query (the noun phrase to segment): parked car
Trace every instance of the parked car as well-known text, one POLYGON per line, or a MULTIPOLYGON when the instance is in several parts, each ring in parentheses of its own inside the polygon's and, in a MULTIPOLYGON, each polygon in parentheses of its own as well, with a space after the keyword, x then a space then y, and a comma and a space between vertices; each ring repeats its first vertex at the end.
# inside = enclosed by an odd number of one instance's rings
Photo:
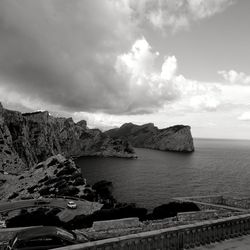
POLYGON ((70 201, 67 203, 67 207, 73 209, 77 208, 77 204, 73 201, 70 201))
POLYGON ((83 243, 88 241, 87 237, 83 234, 79 232, 78 233, 71 231, 66 230, 61 228, 48 226, 33 228, 23 230, 17 233, 8 243, 5 249, 10 250, 43 250, 56 248, 74 244, 83 243))

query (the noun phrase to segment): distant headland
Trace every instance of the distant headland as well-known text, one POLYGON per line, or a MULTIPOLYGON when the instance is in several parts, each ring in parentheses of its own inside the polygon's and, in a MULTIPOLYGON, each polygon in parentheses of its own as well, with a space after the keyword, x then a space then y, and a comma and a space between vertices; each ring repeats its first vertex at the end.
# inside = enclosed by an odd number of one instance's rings
POLYGON ((165 151, 189 152, 193 152, 194 150, 193 138, 192 138, 190 126, 181 125, 177 125, 163 129, 159 129, 152 123, 141 125, 136 125, 132 123, 126 123, 119 128, 112 129, 105 132, 105 134, 113 138, 120 138, 129 141, 134 147, 154 149, 165 151))

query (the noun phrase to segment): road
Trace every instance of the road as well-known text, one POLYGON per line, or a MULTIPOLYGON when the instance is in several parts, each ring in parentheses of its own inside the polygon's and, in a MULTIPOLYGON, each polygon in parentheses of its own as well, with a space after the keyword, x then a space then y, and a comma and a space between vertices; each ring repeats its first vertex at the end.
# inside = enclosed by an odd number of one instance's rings
MULTIPOLYGON (((56 207, 61 209, 61 211, 58 215, 61 220, 65 222, 66 222, 72 219, 77 215, 85 214, 86 215, 91 214, 95 211, 100 210, 103 205, 99 203, 95 202, 91 202, 83 200, 74 200, 74 201, 77 205, 77 209, 71 209, 67 207, 67 204, 70 199, 58 198, 44 198, 43 200, 50 202, 48 203, 50 204, 41 205, 37 205, 34 203, 38 200, 33 199, 27 200, 14 201, 4 202, 0 202, 0 214, 6 212, 23 209, 25 208, 38 207, 44 207, 42 206, 51 207, 56 207)), ((9 228, 7 229, 0 229, 0 243, 8 240, 12 238, 15 233, 20 230, 22 229, 20 228, 13 229, 9 228)), ((0 248, 1 250, 1 245, 0 248)))
POLYGON ((35 207, 40 207, 44 206, 49 207, 55 207, 59 208, 63 210, 64 214, 67 214, 68 217, 70 213, 73 216, 83 214, 87 215, 92 213, 97 210, 99 210, 102 206, 102 204, 95 202, 91 202, 83 200, 74 200, 74 201, 77 205, 77 209, 69 209, 67 206, 69 199, 57 198, 44 198, 43 200, 47 201, 50 203, 43 205, 37 205, 36 203, 37 199, 24 200, 16 201, 4 202, 0 202, 0 213, 26 208, 35 207))
MULTIPOLYGON (((0 213, 11 211, 24 208, 34 207, 38 207, 40 206, 35 204, 35 203, 37 200, 32 199, 30 200, 22 200, 18 201, 2 202, 0 204, 0 213)), ((61 203, 63 202, 58 202, 57 200, 53 201, 51 200, 47 200, 50 202, 49 206, 54 207, 56 207, 64 209, 65 207, 65 205, 61 203)))

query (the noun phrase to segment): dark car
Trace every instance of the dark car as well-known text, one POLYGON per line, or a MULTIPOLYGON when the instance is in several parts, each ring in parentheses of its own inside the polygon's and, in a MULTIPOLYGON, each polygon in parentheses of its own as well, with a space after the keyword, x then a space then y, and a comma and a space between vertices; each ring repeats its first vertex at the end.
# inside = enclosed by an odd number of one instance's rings
POLYGON ((77 233, 56 227, 48 226, 40 227, 28 229, 18 232, 8 244, 5 249, 12 250, 42 250, 56 248, 79 243, 87 242, 88 240, 85 235, 81 234, 78 230, 78 233, 77 233))

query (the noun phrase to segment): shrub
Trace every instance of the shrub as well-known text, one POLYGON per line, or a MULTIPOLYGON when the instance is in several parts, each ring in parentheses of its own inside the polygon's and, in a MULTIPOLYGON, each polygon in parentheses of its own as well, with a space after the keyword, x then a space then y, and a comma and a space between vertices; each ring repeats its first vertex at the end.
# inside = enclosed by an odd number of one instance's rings
POLYGON ((49 195, 50 193, 49 189, 50 191, 50 187, 42 187, 44 188, 40 189, 39 193, 41 196, 45 195, 49 195))
POLYGON ((36 185, 32 186, 28 188, 27 189, 28 192, 30 193, 34 193, 34 191, 38 186, 39 185, 36 185))
POLYGON ((72 186, 68 186, 68 187, 63 188, 58 191, 58 195, 69 196, 74 196, 79 193, 79 189, 76 187, 72 186))
POLYGON ((77 186, 80 185, 84 185, 85 184, 85 180, 81 177, 77 177, 74 182, 73 184, 77 186))
POLYGON ((19 194, 15 192, 14 192, 7 198, 10 200, 16 198, 19 194))
POLYGON ((38 183, 41 183, 47 181, 49 177, 46 175, 46 176, 38 181, 38 183))
POLYGON ((182 212, 196 211, 200 211, 199 207, 194 203, 190 202, 181 202, 183 203, 177 202, 171 202, 167 204, 164 204, 155 208, 154 207, 153 213, 148 215, 147 218, 148 219, 153 219, 153 220, 157 219, 161 219, 169 217, 173 217, 177 215, 177 213, 182 212))
POLYGON ((102 199, 108 199, 112 198, 113 185, 112 182, 104 180, 103 180, 101 181, 100 181, 94 184, 92 187, 100 197, 102 199))
POLYGON ((137 217, 141 219, 145 217, 147 213, 147 209, 143 208, 135 208, 131 206, 127 206, 127 207, 120 208, 106 209, 99 210, 90 215, 87 216, 83 215, 77 216, 66 225, 70 228, 82 228, 91 227, 94 221, 109 220, 110 220, 133 217, 137 217))
POLYGON ((16 216, 9 219, 6 222, 7 227, 18 227, 35 226, 39 225, 50 226, 56 226, 63 227, 64 223, 60 221, 60 219, 55 215, 58 210, 49 210, 44 208, 40 208, 32 212, 29 212, 25 211, 16 216))

